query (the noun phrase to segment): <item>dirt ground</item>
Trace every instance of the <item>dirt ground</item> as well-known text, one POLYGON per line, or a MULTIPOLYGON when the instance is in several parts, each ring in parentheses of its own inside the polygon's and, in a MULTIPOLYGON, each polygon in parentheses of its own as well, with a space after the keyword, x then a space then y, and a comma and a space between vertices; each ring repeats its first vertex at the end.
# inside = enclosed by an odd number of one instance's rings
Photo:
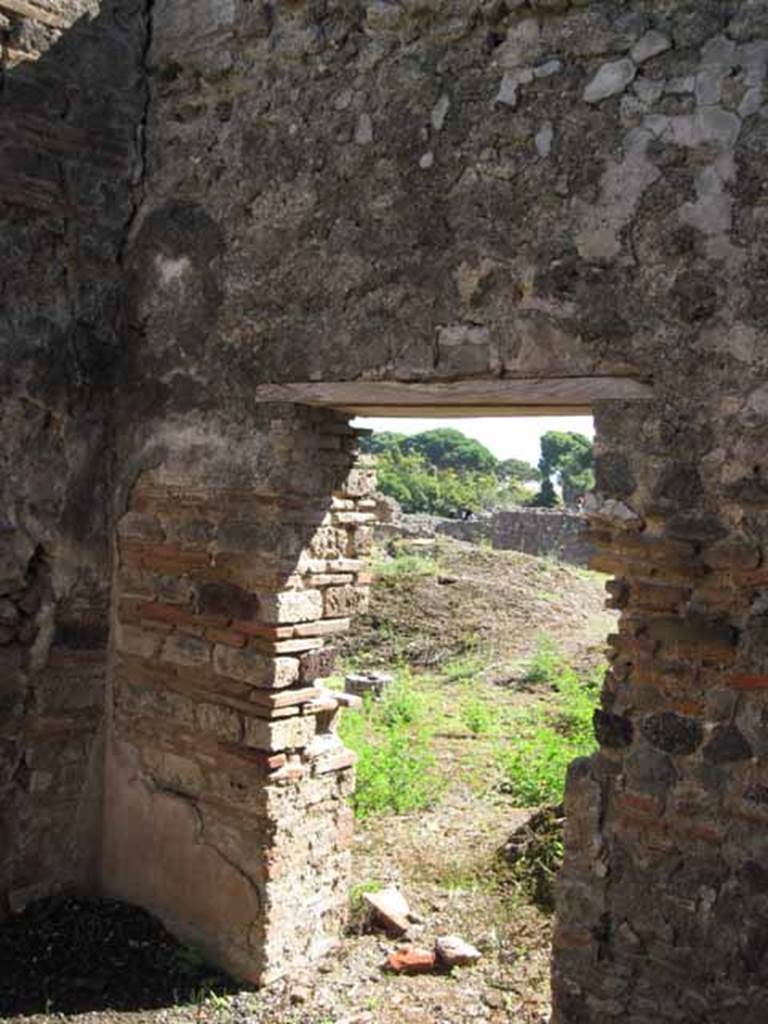
POLYGON ((435 563, 435 571, 421 576, 381 575, 373 588, 369 613, 358 619, 344 649, 346 654, 371 665, 381 665, 402 659, 415 666, 433 669, 469 650, 481 650, 489 659, 486 677, 498 683, 519 679, 522 661, 533 653, 540 635, 555 640, 575 666, 600 659, 607 635, 615 620, 604 608, 604 579, 602 575, 551 560, 440 537, 433 541, 400 542, 398 549, 435 563))
MULTIPOLYGON (((477 771, 484 765, 482 739, 459 731, 437 737, 435 753, 446 783, 433 807, 412 814, 376 817, 360 824, 355 841, 350 930, 337 950, 314 969, 261 992, 243 991, 175 942, 144 912, 114 904, 68 901, 30 908, 25 915, 0 926, 0 1020, 38 1024, 140 1024, 203 1024, 458 1024, 464 1022, 543 1024, 548 1018, 550 917, 526 901, 499 865, 498 850, 528 814, 492 784, 478 785, 477 771), (476 965, 446 973, 405 977, 385 973, 381 964, 398 943, 365 922, 359 899, 362 889, 393 882, 401 888, 418 919, 406 941, 429 949, 438 935, 459 934, 484 954, 476 965)), ((516 703, 541 699, 541 694, 521 684, 524 663, 542 633, 557 641, 574 665, 590 666, 599 660, 613 617, 603 611, 603 578, 545 560, 443 540, 435 551, 439 571, 424 577, 383 576, 375 586, 370 614, 362 621, 346 653, 361 662, 381 668, 403 659, 433 672, 452 657, 481 649, 484 667, 474 684, 496 700, 516 703)))

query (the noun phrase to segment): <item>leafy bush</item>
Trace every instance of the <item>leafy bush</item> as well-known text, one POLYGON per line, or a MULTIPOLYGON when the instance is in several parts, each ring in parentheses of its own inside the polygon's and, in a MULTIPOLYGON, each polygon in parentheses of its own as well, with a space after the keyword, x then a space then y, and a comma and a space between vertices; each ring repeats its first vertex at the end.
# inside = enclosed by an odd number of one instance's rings
POLYGON ((398 676, 379 703, 367 698, 362 714, 348 714, 343 717, 340 731, 343 742, 358 754, 356 789, 352 799, 356 817, 361 820, 376 814, 389 812, 404 813, 428 806, 439 793, 439 781, 434 758, 429 749, 430 733, 424 699, 415 691, 409 672, 400 669, 398 676))
POLYGON ((516 830, 500 852, 502 858, 511 868, 511 877, 524 896, 543 910, 551 912, 554 908, 555 880, 563 860, 563 831, 564 821, 562 805, 548 805, 536 812, 529 820, 516 830))

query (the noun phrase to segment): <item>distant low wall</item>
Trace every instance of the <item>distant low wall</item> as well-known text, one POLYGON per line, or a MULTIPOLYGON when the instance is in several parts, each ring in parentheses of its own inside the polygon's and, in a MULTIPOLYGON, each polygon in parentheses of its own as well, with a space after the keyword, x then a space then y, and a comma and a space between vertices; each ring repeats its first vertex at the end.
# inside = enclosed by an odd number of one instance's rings
POLYGON ((586 519, 580 514, 556 510, 521 508, 496 512, 491 518, 491 541, 494 548, 519 551, 538 556, 551 556, 568 563, 586 566, 591 552, 591 546, 581 538, 586 519))
POLYGON ((388 521, 377 523, 376 538, 383 543, 396 538, 426 539, 442 534, 470 543, 490 542, 494 548, 519 551, 536 556, 550 556, 572 564, 586 566, 591 552, 591 546, 580 538, 586 518, 574 512, 532 508, 517 508, 477 516, 469 520, 459 520, 423 514, 406 514, 390 510, 391 516, 388 521))

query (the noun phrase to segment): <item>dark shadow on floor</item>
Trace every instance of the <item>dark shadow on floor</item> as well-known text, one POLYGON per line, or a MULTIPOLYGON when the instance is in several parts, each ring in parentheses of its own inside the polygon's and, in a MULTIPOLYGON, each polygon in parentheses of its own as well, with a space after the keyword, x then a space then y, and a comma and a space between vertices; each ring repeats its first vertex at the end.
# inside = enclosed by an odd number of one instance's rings
POLYGON ((34 903, 24 913, 0 924, 0 1018, 44 1013, 69 1014, 103 1010, 137 1011, 173 1006, 180 1003, 199 1002, 211 993, 221 994, 239 991, 241 987, 221 971, 205 962, 198 953, 175 940, 158 921, 139 908, 109 900, 60 897, 34 903))

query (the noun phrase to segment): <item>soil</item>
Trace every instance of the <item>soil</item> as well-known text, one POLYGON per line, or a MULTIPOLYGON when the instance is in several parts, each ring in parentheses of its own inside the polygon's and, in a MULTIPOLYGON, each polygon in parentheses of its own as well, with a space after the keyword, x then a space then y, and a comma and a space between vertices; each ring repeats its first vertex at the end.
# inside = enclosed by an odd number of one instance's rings
POLYGON ((577 667, 601 658, 605 639, 616 619, 605 608, 604 576, 584 569, 516 552, 498 550, 441 537, 431 541, 396 542, 397 550, 421 555, 435 562, 436 570, 428 575, 381 575, 373 588, 369 613, 356 621, 355 628, 344 646, 344 654, 374 666, 404 659, 412 665, 432 669, 468 651, 481 650, 488 660, 487 677, 497 682, 514 682, 521 677, 523 661, 532 654, 541 636, 553 639, 577 667))
MULTIPOLYGON (((531 817, 492 785, 481 787, 466 766, 483 762, 481 738, 456 733, 438 737, 435 754, 448 783, 433 807, 413 814, 375 818, 360 824, 354 845, 351 926, 340 947, 314 968, 260 992, 245 991, 176 941, 144 911, 113 902, 67 896, 30 906, 25 913, 0 925, 0 1020, 34 1024, 183 1024, 459 1024, 465 1022, 544 1024, 549 1014, 549 951, 552 917, 526 901, 500 853, 512 832, 531 817), (417 916, 406 943, 429 949, 439 935, 458 934, 482 950, 482 959, 471 967, 407 978, 383 971, 383 960, 400 944, 372 924, 360 910, 363 889, 396 882, 417 916)), ((402 657, 433 672, 442 661, 482 645, 488 667, 477 682, 509 703, 541 699, 541 693, 521 685, 522 665, 542 633, 556 639, 574 665, 591 666, 599 657, 613 618, 602 610, 603 578, 541 559, 441 539, 436 550, 440 572, 428 577, 386 577, 375 584, 371 610, 346 650, 381 668, 402 657)))

